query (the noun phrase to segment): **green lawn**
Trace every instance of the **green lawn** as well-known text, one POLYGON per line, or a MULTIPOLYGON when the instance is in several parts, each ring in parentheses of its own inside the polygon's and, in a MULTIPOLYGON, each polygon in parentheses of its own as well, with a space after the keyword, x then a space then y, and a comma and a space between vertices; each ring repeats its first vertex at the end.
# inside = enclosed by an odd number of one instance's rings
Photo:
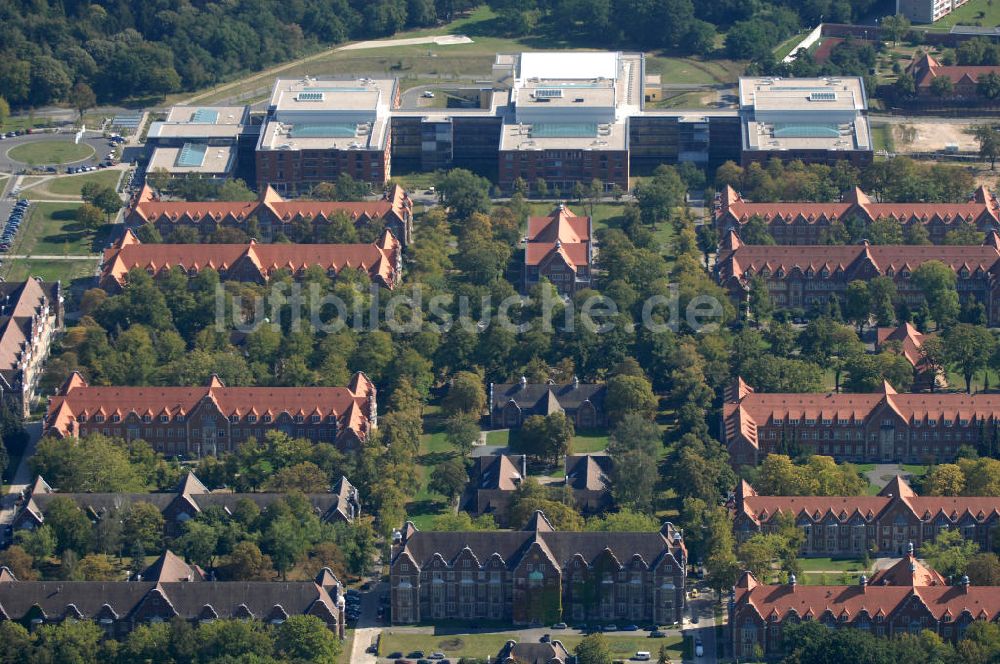
POLYGON ((487 445, 506 446, 509 444, 510 430, 501 430, 499 431, 487 431, 486 438, 487 445))
POLYGON ((81 188, 86 184, 91 182, 103 187, 116 188, 122 172, 118 170, 104 170, 80 175, 70 175, 53 179, 39 186, 36 190, 46 190, 51 193, 61 196, 72 196, 77 197, 81 196, 81 188))
POLYGON ((925 465, 903 464, 902 463, 901 468, 903 472, 917 477, 921 477, 927 473, 929 467, 925 465))
POLYGON ((19 145, 10 149, 6 154, 10 159, 24 163, 37 165, 70 163, 83 160, 94 154, 94 150, 89 144, 76 144, 70 141, 34 141, 19 145))
POLYGON ((876 152, 883 150, 890 152, 894 151, 894 144, 891 127, 890 125, 873 125, 871 128, 871 135, 873 147, 876 152))
POLYGON ((829 571, 833 570, 845 572, 858 572, 862 571, 862 564, 860 559, 831 558, 827 557, 814 558, 810 557, 808 558, 799 558, 802 570, 807 572, 814 571, 829 571))
POLYGON ((80 227, 75 220, 75 211, 82 204, 77 202, 55 203, 44 202, 32 205, 27 222, 22 227, 14 244, 8 253, 12 254, 41 255, 87 255, 97 253, 94 247, 95 234, 80 227))
POLYGON ((47 117, 38 117, 30 115, 20 115, 7 118, 0 127, 4 131, 15 131, 19 129, 50 126, 51 122, 51 118, 47 117))
POLYGON ((583 432, 575 435, 570 444, 570 454, 585 454, 598 452, 602 452, 607 448, 608 442, 608 434, 597 432, 583 432))
POLYGON ((955 25, 970 25, 993 26, 1000 25, 1000 4, 986 0, 971 0, 966 4, 960 7, 933 24, 933 30, 948 30, 955 25))
MULTIPOLYGON (((471 634, 439 635, 402 633, 389 629, 383 631, 378 653, 383 657, 394 652, 401 652, 405 655, 415 650, 422 650, 427 654, 440 651, 453 661, 461 657, 472 657, 479 658, 494 657, 508 640, 517 640, 515 635, 507 632, 494 632, 471 634)), ((681 637, 670 637, 662 639, 653 639, 638 631, 629 635, 605 634, 613 657, 627 659, 640 649, 656 653, 663 644, 670 648, 672 657, 681 658, 681 637)), ((553 638, 562 642, 571 653, 584 637, 578 635, 552 633, 553 638)))
POLYGON ((8 261, 0 256, 4 263, 3 268, 0 268, 0 272, 6 271, 5 280, 10 281, 22 281, 29 277, 39 277, 45 281, 61 281, 65 287, 75 279, 93 276, 98 265, 98 259, 60 260, 25 260, 21 259, 8 261))
MULTIPOLYGON (((447 25, 398 33, 391 39, 400 39, 443 34, 469 35, 473 43, 444 45, 426 44, 404 45, 338 51, 336 47, 293 62, 249 75, 230 84, 206 91, 196 101, 202 104, 249 100, 268 93, 276 75, 286 78, 323 75, 397 77, 403 90, 421 81, 444 85, 450 82, 469 84, 467 76, 488 77, 497 54, 539 49, 594 48, 593 42, 578 37, 578 33, 571 24, 554 34, 531 35, 515 39, 493 36, 502 33, 504 27, 486 4, 447 25)), ((743 65, 734 61, 670 57, 654 54, 647 55, 646 73, 660 73, 665 82, 704 84, 737 81, 743 65)), ((189 99, 191 94, 171 95, 164 102, 165 107, 189 99)))

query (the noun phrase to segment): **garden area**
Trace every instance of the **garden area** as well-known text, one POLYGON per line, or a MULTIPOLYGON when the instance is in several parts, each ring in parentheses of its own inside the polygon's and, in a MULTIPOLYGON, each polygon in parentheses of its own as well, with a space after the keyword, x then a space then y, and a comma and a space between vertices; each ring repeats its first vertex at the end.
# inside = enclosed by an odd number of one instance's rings
POLYGON ((82 194, 81 189, 90 182, 102 187, 116 188, 123 172, 119 170, 101 170, 79 175, 68 175, 49 179, 22 190, 21 196, 32 200, 58 198, 80 198, 82 194))
POLYGON ((9 159, 31 165, 60 164, 68 164, 86 159, 94 154, 94 149, 86 143, 77 144, 67 140, 40 140, 21 144, 10 149, 7 153, 9 159))

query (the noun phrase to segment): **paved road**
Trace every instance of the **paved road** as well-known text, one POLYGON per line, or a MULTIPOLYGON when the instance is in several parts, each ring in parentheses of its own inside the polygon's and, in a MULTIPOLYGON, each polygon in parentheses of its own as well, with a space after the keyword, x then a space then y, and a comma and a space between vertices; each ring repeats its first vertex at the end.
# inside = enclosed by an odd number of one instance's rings
MULTIPOLYGON (((69 132, 34 134, 0 140, 0 172, 14 172, 27 168, 28 164, 16 161, 8 157, 8 152, 14 147, 27 143, 49 141, 73 141, 75 137, 75 132, 72 128, 69 132)), ((71 163, 75 165, 96 165, 110 150, 107 140, 98 133, 89 131, 82 141, 94 148, 94 153, 88 158, 71 163)), ((65 172, 66 164, 54 165, 61 173, 65 172)), ((35 164, 42 167, 49 164, 35 164)))
POLYGON ((883 486, 893 477, 898 474, 905 476, 909 474, 904 472, 899 464, 876 464, 873 470, 863 473, 871 485, 878 486, 883 486))
POLYGON ((12 482, 8 487, 8 494, 0 496, 0 546, 6 546, 5 538, 6 526, 10 524, 15 516, 17 507, 16 501, 21 492, 29 486, 33 479, 28 461, 33 456, 37 443, 41 436, 42 428, 41 422, 29 422, 24 426, 29 435, 29 441, 12 478, 12 482))
MULTIPOLYGON (((684 628, 684 637, 695 640, 700 639, 702 643, 704 652, 703 656, 686 659, 685 662, 697 662, 697 664, 717 664, 718 658, 715 635, 715 619, 714 614, 715 594, 710 591, 706 594, 696 599, 689 600, 689 609, 692 619, 684 628), (698 620, 697 624, 693 621, 696 616, 698 620)), ((694 652, 694 646, 692 642, 692 655, 694 652)))

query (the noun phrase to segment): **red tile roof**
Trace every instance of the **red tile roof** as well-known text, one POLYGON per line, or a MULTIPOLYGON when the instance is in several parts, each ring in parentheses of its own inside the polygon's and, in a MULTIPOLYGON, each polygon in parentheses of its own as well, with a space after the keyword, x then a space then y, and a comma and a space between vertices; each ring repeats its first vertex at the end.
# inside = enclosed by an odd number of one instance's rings
POLYGON ((805 586, 794 584, 769 585, 759 584, 751 573, 746 572, 734 589, 736 611, 752 610, 763 620, 773 617, 782 620, 794 613, 800 618, 808 616, 821 621, 826 613, 827 619, 854 621, 863 611, 873 620, 877 615, 889 616, 915 597, 937 621, 949 615, 954 621, 965 611, 974 619, 996 620, 1000 615, 1000 587, 951 586, 881 586, 867 585, 833 586, 805 586))
POLYGON ((294 274, 313 266, 338 273, 345 268, 355 268, 367 272, 371 278, 392 289, 400 279, 401 245, 387 229, 379 241, 371 244, 297 244, 287 243, 261 244, 251 240, 249 244, 142 244, 131 230, 126 230, 125 235, 104 253, 101 281, 103 286, 124 285, 126 274, 132 269, 140 269, 155 274, 180 266, 187 272, 210 268, 224 273, 248 261, 253 267, 253 272, 266 281, 276 270, 287 269, 294 274))
POLYGON ((946 585, 946 581, 940 573, 926 566, 915 557, 911 550, 908 554, 890 567, 877 571, 869 581, 869 585, 921 586, 941 586, 946 585))
POLYGON ((1000 66, 985 65, 981 66, 959 65, 942 65, 928 53, 913 61, 907 68, 907 72, 913 75, 917 88, 929 87, 934 79, 940 77, 945 77, 949 79, 955 84, 976 84, 980 76, 995 72, 1000 73, 1000 66))
POLYGON ((789 224, 804 221, 810 224, 833 221, 856 215, 870 222, 883 217, 897 219, 903 221, 918 220, 924 223, 937 219, 947 222, 958 220, 975 223, 985 217, 994 222, 1000 222, 1000 203, 985 185, 977 189, 970 201, 963 203, 875 203, 858 187, 845 194, 843 201, 831 203, 797 202, 747 202, 730 186, 726 186, 721 195, 721 207, 716 212, 716 217, 743 224, 756 215, 769 222, 779 220, 789 224))
POLYGON ((591 217, 577 217, 567 206, 561 205, 546 217, 528 217, 528 232, 525 253, 525 265, 539 265, 550 257, 558 254, 573 269, 583 266, 590 266, 591 217))
POLYGON ((876 347, 880 347, 889 342, 899 342, 902 354, 912 366, 917 367, 924 363, 924 359, 920 351, 925 335, 917 330, 911 323, 907 322, 897 328, 885 327, 877 327, 877 334, 876 347))
POLYGON ((353 201, 347 202, 300 200, 285 200, 269 186, 262 192, 259 200, 248 202, 216 201, 200 202, 174 201, 163 201, 156 198, 152 189, 147 184, 139 193, 127 215, 132 222, 175 222, 185 220, 197 221, 210 218, 217 222, 224 220, 244 221, 253 215, 268 211, 273 219, 284 222, 291 222, 303 216, 318 218, 329 218, 344 212, 353 220, 361 218, 381 219, 391 214, 403 220, 413 205, 402 187, 394 186, 384 198, 376 201, 353 201))
POLYGON ((207 387, 139 386, 89 386, 80 373, 74 373, 50 401, 44 429, 64 436, 77 435, 77 418, 101 414, 108 420, 117 413, 123 421, 130 413, 138 416, 149 415, 156 421, 162 414, 171 418, 190 413, 204 400, 210 400, 223 416, 271 415, 275 422, 281 415, 310 417, 315 414, 325 418, 332 416, 337 419, 338 430, 352 430, 361 441, 366 437, 376 417, 374 384, 363 374, 357 372, 348 387, 226 387, 215 376, 207 387))
POLYGON ((812 273, 820 277, 826 276, 846 279, 863 270, 872 270, 879 274, 900 273, 904 270, 912 271, 925 262, 933 260, 941 261, 957 272, 965 269, 972 273, 978 270, 1000 272, 1000 251, 993 243, 995 239, 992 232, 983 245, 870 245, 866 243, 858 245, 746 245, 733 236, 724 241, 717 269, 721 280, 740 278, 767 270, 774 275, 780 271, 789 274, 795 271, 805 274, 812 273))

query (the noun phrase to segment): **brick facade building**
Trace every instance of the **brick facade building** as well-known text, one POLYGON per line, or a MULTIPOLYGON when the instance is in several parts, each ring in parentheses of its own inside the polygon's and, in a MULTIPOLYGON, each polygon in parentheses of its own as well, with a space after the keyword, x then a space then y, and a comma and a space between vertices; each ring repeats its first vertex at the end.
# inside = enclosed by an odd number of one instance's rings
POLYGON ((534 415, 547 416, 556 412, 564 412, 577 429, 589 429, 603 426, 606 421, 604 411, 605 384, 584 384, 575 379, 571 384, 529 384, 523 377, 518 384, 489 384, 489 391, 491 428, 519 428, 526 418, 534 415))
MULTIPOLYGON (((92 521, 99 520, 120 507, 141 502, 153 504, 164 517, 164 536, 177 537, 183 534, 183 524, 203 511, 213 507, 221 508, 224 514, 231 515, 241 501, 250 500, 262 511, 283 498, 287 494, 263 492, 239 493, 227 491, 212 492, 191 473, 187 473, 172 492, 140 493, 57 493, 40 477, 30 486, 11 523, 14 530, 23 529, 32 530, 44 525, 47 507, 56 498, 68 498, 77 504, 92 521)), ((351 522, 362 513, 357 490, 344 476, 327 493, 305 495, 320 520, 327 523, 351 522)))
POLYGON ((0 620, 16 621, 33 629, 45 624, 58 624, 67 620, 91 620, 101 627, 109 637, 121 638, 139 626, 167 622, 179 618, 195 625, 219 619, 258 620, 275 626, 293 615, 312 615, 321 620, 343 640, 344 634, 344 598, 341 584, 328 568, 324 568, 314 581, 295 582, 241 581, 237 582, 201 581, 199 570, 188 566, 168 551, 161 559, 133 581, 120 582, 90 581, 18 581, 7 567, 0 567, 0 620))
POLYGON ((835 294, 841 303, 845 301, 848 286, 853 280, 867 281, 878 276, 889 276, 897 287, 897 304, 903 303, 915 311, 924 301, 924 295, 911 277, 914 270, 927 261, 941 261, 957 274, 956 288, 961 304, 974 300, 983 306, 988 323, 992 326, 1000 325, 1000 235, 992 230, 983 245, 918 246, 914 245, 819 245, 797 246, 767 245, 744 245, 733 231, 720 245, 715 271, 718 283, 726 289, 737 305, 748 302, 751 279, 758 275, 764 278, 773 304, 779 309, 798 309, 823 308, 835 294))
POLYGON ((592 276, 592 221, 590 217, 577 217, 567 206, 561 205, 546 217, 528 217, 528 235, 526 240, 523 291, 527 294, 543 277, 549 280, 560 294, 572 296, 577 290, 590 287, 592 276))
POLYGON ((941 585, 938 574, 924 568, 913 556, 906 556, 888 573, 869 581, 863 574, 856 585, 822 586, 798 585, 793 574, 786 584, 762 584, 749 572, 744 572, 734 588, 729 610, 729 635, 734 656, 741 658, 754 658, 757 650, 769 658, 776 658, 784 652, 783 633, 786 626, 804 621, 817 621, 829 629, 860 629, 881 638, 930 630, 949 643, 959 642, 970 625, 977 621, 996 621, 1000 616, 1000 587, 971 587, 967 576, 956 586, 941 585))
POLYGON ((63 326, 63 307, 61 286, 59 282, 45 283, 32 278, 22 282, 0 283, 0 395, 18 417, 27 418, 36 399, 36 389, 43 372, 43 363, 47 359, 53 337, 63 326))
POLYGON ((971 66, 967 65, 942 65, 935 58, 928 54, 924 54, 907 65, 906 71, 914 78, 917 97, 926 99, 941 100, 941 96, 933 92, 932 83, 936 78, 948 78, 952 85, 952 93, 942 98, 957 101, 961 100, 967 104, 988 101, 978 93, 978 78, 991 73, 1000 73, 1000 66, 992 65, 971 66))
POLYGON ((44 433, 61 437, 77 437, 95 433, 131 440, 144 439, 157 451, 169 455, 181 454, 197 457, 231 451, 250 438, 261 439, 270 430, 282 431, 294 437, 335 444, 342 449, 356 449, 377 425, 376 387, 363 373, 356 373, 347 387, 227 387, 215 376, 207 387, 169 387, 89 386, 80 373, 74 373, 51 400, 44 424, 44 433))
POLYGON ((503 620, 518 625, 564 621, 596 623, 610 622, 671 624, 682 620, 687 555, 680 533, 667 522, 659 533, 556 532, 539 511, 523 531, 467 532, 419 532, 410 522, 394 538, 390 566, 391 614, 394 625, 439 620, 503 620))
POLYGON ((1000 394, 933 393, 899 394, 887 383, 876 393, 763 393, 754 391, 739 377, 726 391, 720 434, 722 442, 728 447, 733 466, 758 465, 768 454, 794 447, 805 453, 832 456, 835 460, 865 463, 936 463, 952 461, 961 445, 975 446, 982 440, 996 436, 1000 427, 1000 394))
POLYGON ((923 543, 933 541, 942 531, 957 530, 967 539, 976 542, 982 550, 989 551, 1000 542, 996 529, 1000 524, 1000 497, 970 497, 920 496, 898 475, 875 496, 761 496, 744 480, 738 485, 733 503, 734 531, 737 540, 741 542, 756 534, 776 532, 781 517, 792 516, 806 537, 800 553, 806 556, 861 557, 867 552, 895 556, 915 546, 918 552, 923 543))
POLYGON ((296 278, 301 276, 310 268, 317 267, 333 278, 346 269, 362 270, 375 284, 391 289, 399 283, 402 273, 402 246, 389 230, 385 230, 378 241, 370 244, 298 244, 286 243, 262 244, 252 240, 247 244, 143 244, 129 228, 122 237, 104 252, 99 284, 106 290, 117 290, 123 286, 130 270, 139 269, 159 278, 177 268, 192 277, 205 268, 217 270, 221 279, 265 283, 277 272, 286 271, 296 278))
POLYGON ((164 238, 168 238, 179 227, 193 228, 203 235, 209 235, 222 228, 230 228, 242 231, 259 241, 269 242, 279 233, 294 240, 318 242, 323 240, 330 220, 340 214, 347 215, 359 231, 372 226, 387 228, 405 244, 410 242, 412 230, 412 201, 402 187, 394 185, 386 191, 380 200, 339 202, 295 199, 285 200, 272 187, 264 187, 257 201, 244 202, 232 201, 211 201, 197 202, 160 200, 149 185, 145 185, 126 210, 126 224, 134 228, 151 223, 164 238), (307 222, 312 231, 310 236, 302 237, 301 230, 307 222))
POLYGON ((881 218, 896 220, 904 227, 919 224, 925 227, 932 243, 939 244, 943 242, 948 231, 964 228, 969 223, 982 233, 1000 229, 1000 203, 986 186, 979 187, 967 203, 877 203, 857 187, 848 192, 840 202, 825 203, 805 202, 747 202, 728 184, 720 194, 713 213, 714 222, 720 237, 724 237, 731 231, 737 231, 754 217, 763 219, 776 244, 817 245, 834 222, 845 223, 853 217, 867 225, 881 218))

